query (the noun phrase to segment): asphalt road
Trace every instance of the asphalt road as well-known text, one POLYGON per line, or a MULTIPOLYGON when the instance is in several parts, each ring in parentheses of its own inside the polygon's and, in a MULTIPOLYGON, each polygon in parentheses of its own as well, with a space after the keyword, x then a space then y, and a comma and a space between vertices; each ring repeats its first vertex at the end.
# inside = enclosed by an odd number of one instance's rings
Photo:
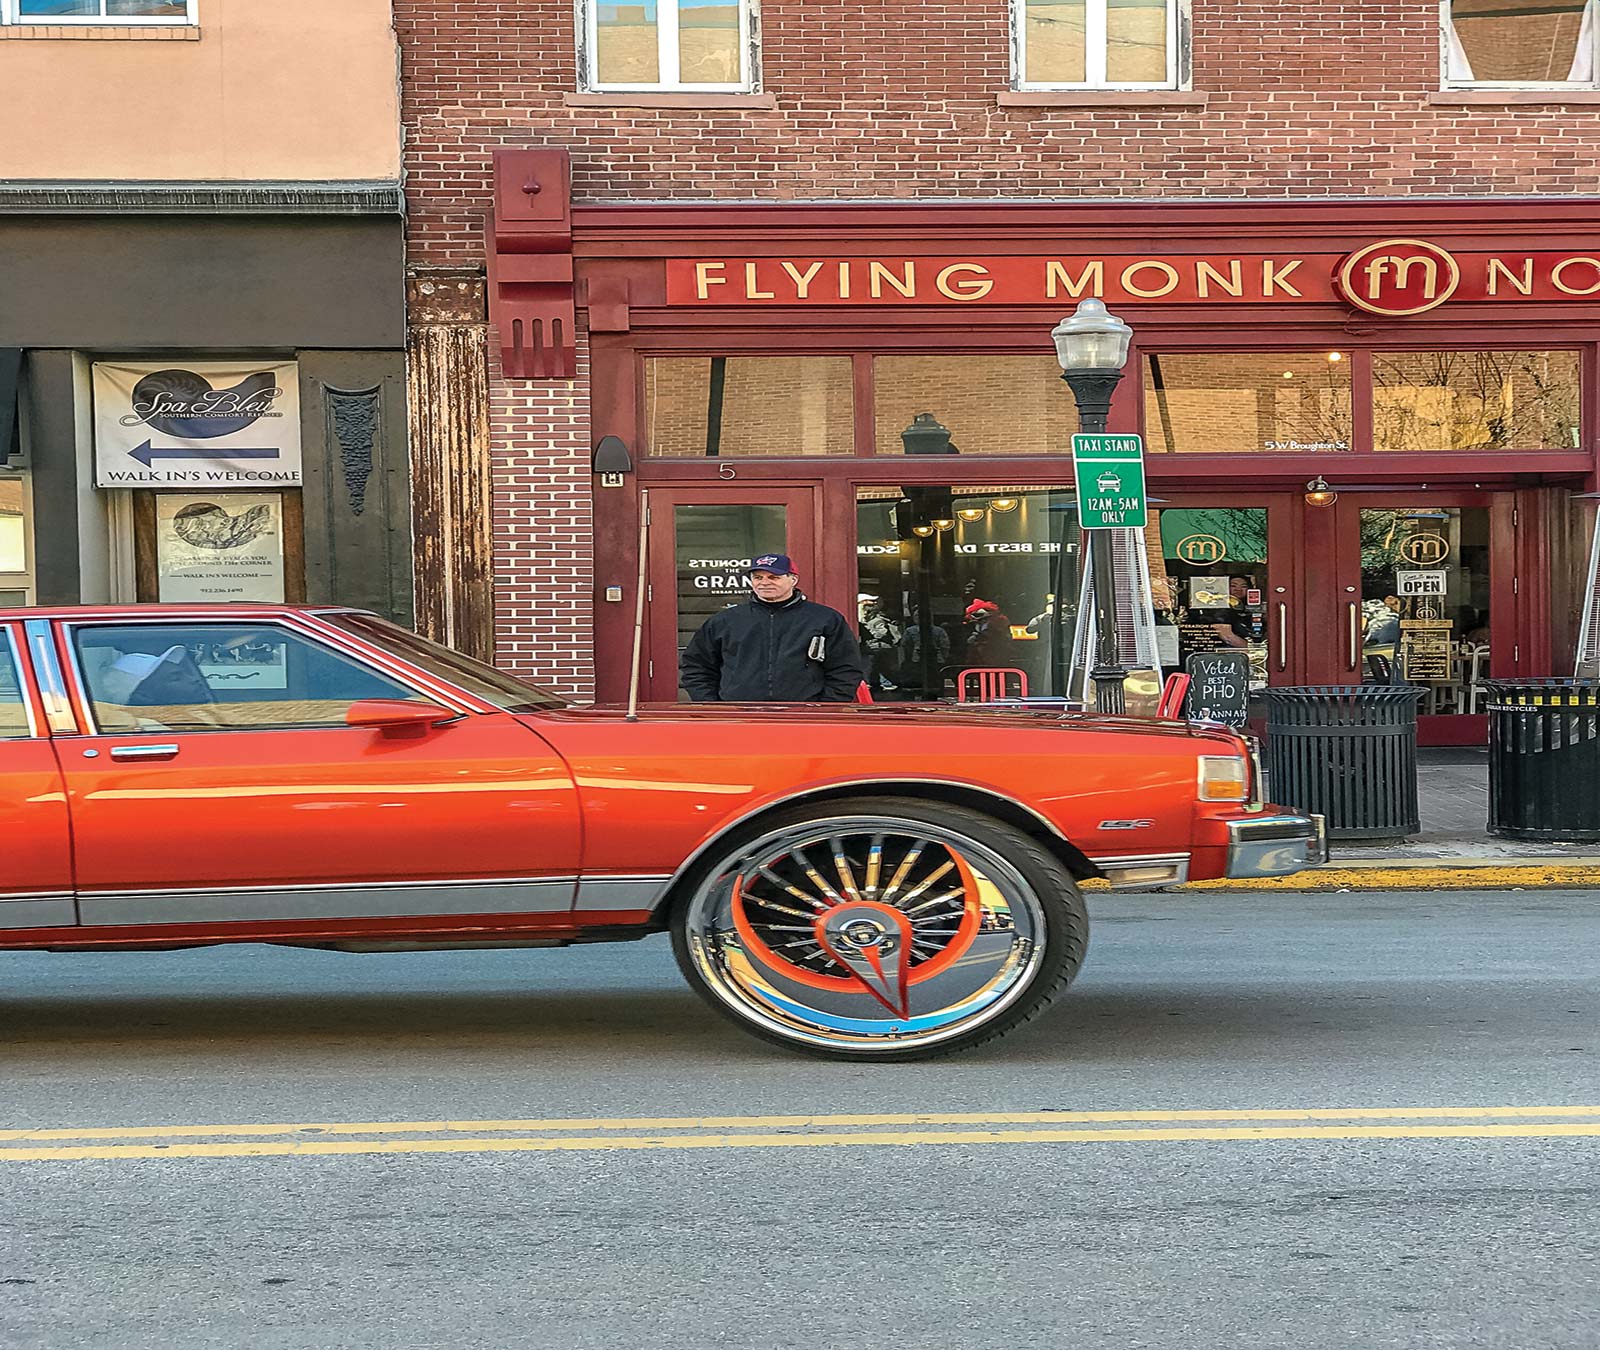
POLYGON ((844 1348, 871 1347, 1561 1347, 1600 1347, 1600 892, 1101 898, 1086 972, 1058 1010, 993 1049, 930 1065, 864 1067, 802 1060, 741 1037, 682 989, 664 942, 558 951, 362 956, 252 948, 144 955, 0 955, 0 1347, 197 1347, 844 1348))

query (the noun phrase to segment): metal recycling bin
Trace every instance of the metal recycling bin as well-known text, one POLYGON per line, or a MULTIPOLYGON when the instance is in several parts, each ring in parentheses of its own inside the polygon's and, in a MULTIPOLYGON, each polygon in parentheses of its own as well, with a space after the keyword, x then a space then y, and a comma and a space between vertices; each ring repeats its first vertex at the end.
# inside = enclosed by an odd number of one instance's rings
POLYGON ((1548 678, 1487 681, 1490 748, 1489 832, 1497 836, 1532 841, 1600 843, 1600 680, 1548 678))
POLYGON ((1417 768, 1417 710, 1424 691, 1414 686, 1358 685, 1275 688, 1266 690, 1268 788, 1273 802, 1307 813, 1324 815, 1330 840, 1399 840, 1420 832, 1417 768))

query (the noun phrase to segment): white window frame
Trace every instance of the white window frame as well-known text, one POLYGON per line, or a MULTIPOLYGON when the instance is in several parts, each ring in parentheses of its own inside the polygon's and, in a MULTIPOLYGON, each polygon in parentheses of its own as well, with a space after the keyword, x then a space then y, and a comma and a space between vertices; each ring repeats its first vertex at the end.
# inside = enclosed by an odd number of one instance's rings
POLYGON ((598 7, 615 0, 576 0, 577 31, 581 36, 579 63, 581 89, 587 92, 753 92, 759 89, 759 0, 737 0, 740 18, 740 81, 736 83, 685 83, 680 78, 679 0, 657 0, 658 83, 601 83, 597 77, 598 47, 598 7))
POLYGON ((0 590, 23 590, 28 604, 34 603, 34 541, 32 475, 27 471, 3 473, 6 479, 20 479, 22 486, 22 529, 24 568, 22 572, 0 572, 0 590))
MULTIPOLYGON (((0 0, 0 24, 23 26, 193 26, 199 23, 198 12, 199 0, 185 0, 186 16, 178 18, 152 16, 86 15, 24 15, 21 11, 21 0, 0 0)), ((100 0, 102 11, 107 0, 100 0)))
POLYGON ((1167 73, 1164 80, 1157 82, 1112 82, 1107 79, 1108 54, 1107 41, 1109 0, 1086 0, 1086 44, 1085 81, 1065 83, 1027 79, 1026 20, 1026 0, 1011 0, 1012 88, 1018 91, 1093 90, 1118 91, 1181 90, 1190 88, 1190 62, 1191 0, 1166 0, 1167 73))
POLYGON ((1586 0, 1587 8, 1585 16, 1591 27, 1590 44, 1591 70, 1596 78, 1588 80, 1536 81, 1501 81, 1453 78, 1450 69, 1451 42, 1458 41, 1453 22, 1453 0, 1440 0, 1440 88, 1446 90, 1488 90, 1579 91, 1600 90, 1600 4, 1595 0, 1586 0))

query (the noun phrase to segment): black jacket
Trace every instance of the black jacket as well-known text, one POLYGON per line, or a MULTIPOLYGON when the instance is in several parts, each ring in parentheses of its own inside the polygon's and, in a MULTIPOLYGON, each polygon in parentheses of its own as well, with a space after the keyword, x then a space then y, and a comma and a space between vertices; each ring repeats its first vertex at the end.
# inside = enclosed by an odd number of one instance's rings
POLYGON ((772 605, 755 598, 710 616, 691 640, 680 660, 680 682, 693 702, 853 702, 865 671, 856 639, 843 615, 830 608, 807 600, 798 592, 787 602, 772 605))

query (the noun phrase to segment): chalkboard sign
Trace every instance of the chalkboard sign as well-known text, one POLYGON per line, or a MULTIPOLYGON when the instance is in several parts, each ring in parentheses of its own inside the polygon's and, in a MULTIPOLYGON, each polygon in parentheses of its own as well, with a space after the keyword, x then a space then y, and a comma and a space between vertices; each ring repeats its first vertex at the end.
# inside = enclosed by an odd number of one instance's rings
POLYGON ((1187 659, 1186 670, 1191 679, 1185 706, 1185 715, 1192 719, 1216 721, 1235 727, 1244 726, 1248 713, 1250 660, 1248 652, 1238 649, 1192 653, 1187 659))

